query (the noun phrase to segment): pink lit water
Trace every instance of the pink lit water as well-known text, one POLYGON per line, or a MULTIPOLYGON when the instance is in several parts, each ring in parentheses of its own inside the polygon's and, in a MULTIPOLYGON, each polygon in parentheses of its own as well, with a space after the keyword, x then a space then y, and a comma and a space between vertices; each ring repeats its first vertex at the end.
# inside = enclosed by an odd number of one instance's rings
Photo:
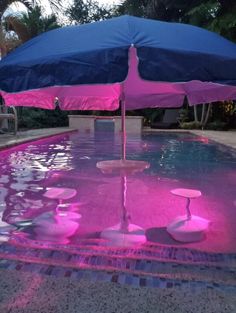
MULTIPOLYGON (((113 159, 118 159, 120 155, 120 138, 109 133, 81 134, 74 132, 37 141, 22 145, 0 152, 0 212, 2 221, 0 227, 1 238, 10 241, 23 241, 28 245, 65 245, 70 247, 85 245, 107 245, 99 236, 103 230, 120 222, 121 212, 121 184, 119 176, 104 174, 95 166, 98 161, 113 159), (50 188, 71 188, 76 190, 77 194, 72 198, 64 201, 65 205, 60 210, 56 210, 59 201, 42 196, 50 188)), ((157 244, 165 245, 184 246, 214 252, 236 252, 236 156, 234 151, 211 142, 204 138, 186 134, 162 133, 158 134, 146 134, 141 137, 128 136, 127 147, 127 159, 142 160, 150 162, 150 168, 141 173, 127 176, 127 208, 131 217, 131 222, 145 229, 148 241, 157 244), (210 229, 205 240, 199 243, 181 244, 170 238, 165 228, 177 215, 185 214, 185 200, 175 196, 169 191, 176 188, 201 189, 202 196, 191 201, 191 210, 194 215, 198 215, 211 221, 210 229)))

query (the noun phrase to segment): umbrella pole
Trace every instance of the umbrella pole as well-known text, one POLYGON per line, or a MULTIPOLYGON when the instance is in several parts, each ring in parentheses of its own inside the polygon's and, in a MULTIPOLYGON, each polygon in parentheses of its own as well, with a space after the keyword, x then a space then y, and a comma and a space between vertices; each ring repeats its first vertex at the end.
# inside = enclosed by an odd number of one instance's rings
MULTIPOLYGON (((122 173, 121 178, 121 202, 122 212, 120 229, 123 233, 128 231, 129 219, 129 215, 127 211, 126 204, 127 181, 127 179, 126 175, 122 173)), ((126 161, 126 128, 125 119, 126 115, 125 100, 121 101, 121 114, 122 138, 122 161, 126 161)))
POLYGON ((125 100, 121 101, 121 112, 122 120, 121 118, 122 130, 122 160, 126 160, 126 131, 125 118, 126 114, 125 101, 123 101, 125 100))
POLYGON ((121 220, 120 229, 122 233, 127 233, 129 228, 130 215, 129 214, 126 207, 126 202, 127 184, 127 177, 122 175, 121 178, 121 205, 122 209, 121 220))

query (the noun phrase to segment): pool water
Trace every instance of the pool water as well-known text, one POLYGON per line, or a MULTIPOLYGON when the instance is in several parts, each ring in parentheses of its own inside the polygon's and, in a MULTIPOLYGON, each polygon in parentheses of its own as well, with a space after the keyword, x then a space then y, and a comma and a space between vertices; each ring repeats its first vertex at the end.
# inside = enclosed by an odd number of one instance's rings
MULTIPOLYGON (((120 222, 122 213, 121 206, 121 177, 115 174, 103 174, 96 166, 97 161, 116 159, 120 159, 120 137, 108 132, 98 131, 93 134, 81 134, 77 132, 67 133, 17 146, 0 152, 0 208, 1 220, 0 229, 1 241, 25 243, 27 246, 34 245, 77 247, 86 246, 113 246, 112 242, 102 239, 100 235, 103 230, 120 222), (50 188, 71 188, 76 190, 76 195, 69 199, 57 211, 58 200, 46 198, 43 194, 50 188)), ((142 172, 127 176, 126 206, 133 223, 144 228, 148 243, 171 246, 183 246, 209 252, 236 252, 236 155, 234 150, 214 143, 205 138, 185 133, 146 133, 140 136, 128 136, 127 145, 127 159, 148 161, 151 167, 142 172), (192 213, 210 220, 211 224, 206 239, 197 243, 181 244, 173 240, 166 232, 166 226, 178 215, 185 214, 185 200, 169 193, 173 188, 188 188, 201 190, 203 196, 190 202, 192 213)))

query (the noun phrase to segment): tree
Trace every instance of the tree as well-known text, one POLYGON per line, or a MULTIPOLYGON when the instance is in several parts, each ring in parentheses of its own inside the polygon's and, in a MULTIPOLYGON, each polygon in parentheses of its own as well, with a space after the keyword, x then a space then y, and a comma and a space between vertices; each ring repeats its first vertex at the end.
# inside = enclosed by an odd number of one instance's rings
POLYGON ((172 22, 183 22, 184 20, 185 13, 200 2, 203 0, 190 0, 186 1, 180 0, 152 0, 148 2, 146 10, 147 12, 147 17, 160 20, 172 22))
MULTIPOLYGON (((16 3, 18 2, 23 4, 27 9, 31 9, 35 7, 36 6, 41 6, 43 2, 42 0, 1 0, 0 5, 0 19, 1 19, 4 13, 9 7, 11 4, 16 3)), ((58 8, 56 9, 60 9, 62 1, 60 0, 48 0, 49 3, 52 8, 53 9, 58 8)))
POLYGON ((117 15, 129 14, 131 15, 149 18, 161 20, 166 21, 174 21, 179 22, 183 21, 186 12, 187 12, 192 8, 201 2, 204 2, 201 0, 190 0, 186 1, 180 0, 126 0, 121 3, 123 4, 118 5, 116 11, 117 15))
POLYGON ((5 56, 7 52, 7 48, 5 38, 5 32, 2 23, 2 18, 4 13, 8 8, 11 4, 15 2, 15 0, 2 0, 0 3, 0 54, 1 56, 5 56))
POLYGON ((21 17, 11 15, 6 18, 7 28, 9 30, 13 30, 17 34, 19 38, 22 43, 44 32, 60 27, 60 26, 57 22, 56 15, 52 14, 48 16, 42 16, 42 10, 38 5, 33 8, 29 9, 27 13, 23 13, 21 17))
POLYGON ((98 2, 91 0, 74 0, 73 4, 66 10, 66 14, 68 17, 71 23, 82 24, 97 21, 103 20, 111 17, 114 15, 113 12, 112 7, 100 6, 98 2))
POLYGON ((216 32, 225 37, 231 40, 236 41, 236 2, 233 0, 209 0, 205 2, 201 1, 201 3, 190 10, 186 15, 189 23, 194 25, 204 27, 212 31, 216 32))
POLYGON ((124 15, 126 14, 141 17, 147 17, 146 14, 147 13, 146 10, 148 2, 147 0, 126 0, 124 1, 116 7, 115 14, 119 16, 120 15, 124 15))
MULTIPOLYGON (((1 0, 0 3, 0 52, 1 56, 7 55, 5 54, 9 51, 7 51, 7 44, 5 38, 5 33, 3 23, 4 23, 3 18, 4 12, 8 9, 11 4, 16 3, 18 2, 23 4, 28 10, 32 10, 35 6, 42 4, 42 0, 1 0)), ((58 10, 59 10, 61 6, 62 0, 48 0, 53 10, 57 9, 58 10)), ((13 24, 15 21, 15 25, 17 24, 17 20, 13 21, 12 19, 13 24)), ((20 25, 16 26, 19 30, 20 25)), ((20 32, 22 33, 22 29, 20 32)))
MULTIPOLYGON (((38 6, 28 6, 28 12, 20 15, 10 15, 5 17, 3 26, 7 26, 3 28, 2 27, 4 39, 4 47, 6 48, 6 52, 10 50, 20 44, 43 32, 59 27, 55 14, 51 14, 50 16, 44 16, 42 13, 42 9, 38 6), (6 36, 7 33, 6 30, 14 31, 18 36, 6 36)), ((35 127, 56 126, 65 125, 66 121, 66 113, 62 112, 50 112, 38 109, 26 108, 18 107, 19 125, 21 127, 29 127, 33 128, 35 127), (44 122, 48 120, 48 124, 44 122)))

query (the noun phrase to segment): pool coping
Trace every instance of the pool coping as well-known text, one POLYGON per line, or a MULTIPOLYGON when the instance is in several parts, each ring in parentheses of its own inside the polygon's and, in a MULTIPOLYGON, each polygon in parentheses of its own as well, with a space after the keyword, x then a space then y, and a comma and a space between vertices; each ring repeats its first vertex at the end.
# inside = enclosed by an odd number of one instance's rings
POLYGON ((18 131, 17 135, 7 134, 0 135, 0 150, 1 150, 25 143, 36 140, 50 137, 58 135, 65 133, 77 131, 75 129, 66 127, 61 127, 59 128, 53 128, 35 129, 23 131, 18 131))
MULTIPOLYGON (((71 132, 78 131, 77 129, 66 127, 62 127, 58 128, 51 128, 35 129, 23 131, 18 132, 17 135, 13 135, 9 134, 0 135, 0 150, 2 150, 14 146, 28 142, 61 134, 71 132)), ((142 128, 142 133, 169 133, 167 132, 176 133, 184 133, 193 134, 197 136, 207 137, 209 139, 215 142, 226 146, 231 148, 236 149, 236 130, 226 131, 195 130, 175 129, 154 129, 147 127, 142 128)))

